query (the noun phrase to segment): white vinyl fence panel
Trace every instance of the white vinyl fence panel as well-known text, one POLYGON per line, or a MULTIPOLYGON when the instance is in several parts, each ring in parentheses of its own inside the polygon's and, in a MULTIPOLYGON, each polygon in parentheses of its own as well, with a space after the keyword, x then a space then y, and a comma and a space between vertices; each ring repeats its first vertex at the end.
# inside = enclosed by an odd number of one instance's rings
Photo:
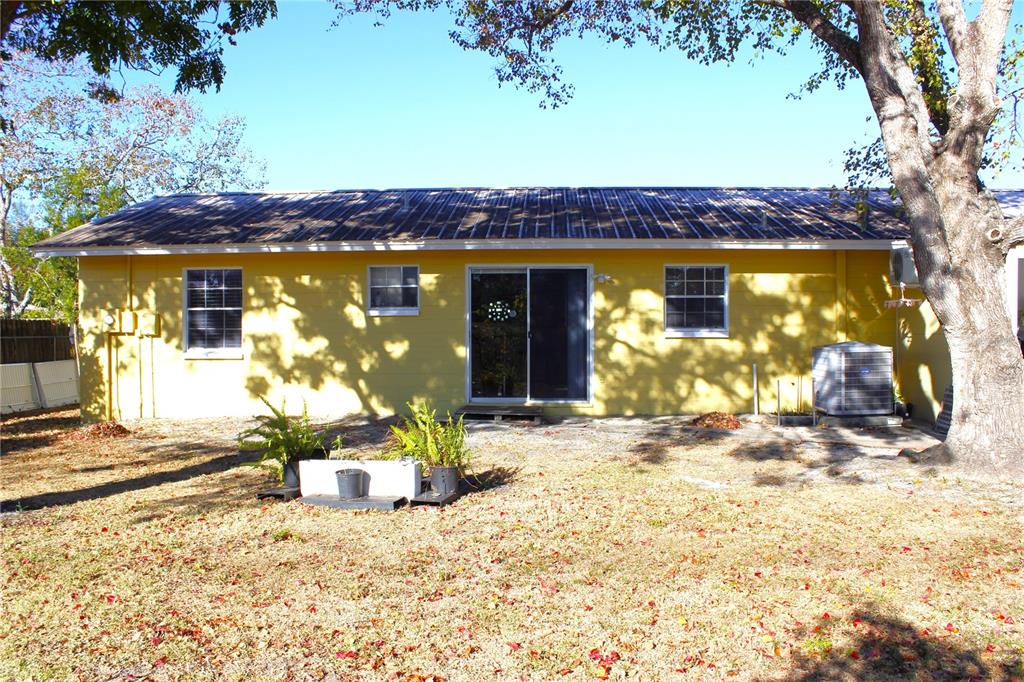
POLYGON ((75 360, 63 360, 51 362, 8 364, 0 366, 0 393, 2 397, 0 404, 0 411, 5 413, 75 404, 79 402, 77 365, 75 360))
POLYGON ((78 384, 78 374, 76 360, 69 360, 35 363, 34 367, 41 400, 41 406, 47 408, 79 403, 78 384))
POLYGON ((7 413, 35 409, 39 407, 39 403, 31 363, 0 364, 0 412, 7 413))

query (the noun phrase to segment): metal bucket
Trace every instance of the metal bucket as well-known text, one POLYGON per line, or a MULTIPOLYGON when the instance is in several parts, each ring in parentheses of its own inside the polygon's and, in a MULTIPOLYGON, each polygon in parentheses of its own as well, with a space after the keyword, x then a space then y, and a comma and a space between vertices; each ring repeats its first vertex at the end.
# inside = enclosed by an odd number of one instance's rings
POLYGON ((447 467, 433 466, 430 470, 431 489, 434 493, 442 496, 447 495, 456 491, 458 483, 458 467, 447 467))
POLYGON ((299 466, 298 461, 290 461, 283 467, 283 486, 285 487, 296 488, 300 486, 299 471, 299 466))
POLYGON ((360 469, 343 469, 336 472, 339 499, 355 499, 363 496, 363 478, 364 472, 360 469))

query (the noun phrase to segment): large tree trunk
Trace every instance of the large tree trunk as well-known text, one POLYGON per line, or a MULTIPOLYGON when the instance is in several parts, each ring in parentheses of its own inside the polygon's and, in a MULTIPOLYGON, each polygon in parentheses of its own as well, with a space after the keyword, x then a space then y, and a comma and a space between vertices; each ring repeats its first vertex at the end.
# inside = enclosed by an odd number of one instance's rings
MULTIPOLYGON (((977 334, 945 329, 952 366, 954 393, 954 406, 950 431, 944 443, 924 453, 941 461, 951 461, 978 473, 1024 474, 1024 365, 1019 345, 1014 335, 986 327, 1002 327, 1004 321, 979 314, 974 321, 977 334)), ((979 291, 979 295, 992 296, 979 291)))
POLYGON ((945 443, 924 454, 942 461, 951 461, 978 473, 1024 473, 1024 357, 1005 306, 1005 260, 1000 252, 984 240, 985 226, 990 221, 983 212, 969 216, 950 215, 944 222, 963 221, 947 231, 951 254, 951 270, 928 278, 924 288, 940 322, 949 347, 954 389, 954 405, 950 430, 945 443), (949 289, 956 289, 960 294, 952 300, 942 294, 949 289))
POLYGON ((941 324, 950 350, 954 392, 954 406, 950 430, 945 443, 930 454, 957 461, 978 472, 1024 473, 1024 359, 1005 300, 1005 253, 986 236, 993 227, 1005 230, 1005 219, 993 195, 978 188, 977 176, 969 161, 952 152, 940 153, 928 169, 940 211, 949 262, 946 268, 935 269, 922 285, 941 324), (954 298, 945 294, 949 289, 959 293, 954 298))
POLYGON ((988 1, 976 21, 956 34, 955 44, 959 78, 958 94, 950 102, 950 123, 937 137, 932 135, 932 121, 915 75, 885 21, 881 5, 867 0, 852 3, 857 15, 860 59, 857 64, 879 123, 892 177, 908 216, 915 259, 923 289, 943 328, 950 350, 954 392, 954 410, 946 442, 922 454, 977 473, 1024 473, 1024 362, 1005 303, 1005 252, 987 237, 991 229, 1008 227, 994 196, 983 190, 977 177, 986 136, 1001 106, 995 91, 995 75, 1010 7, 988 1))
POLYGON ((990 227, 1006 227, 994 198, 948 173, 931 178, 902 178, 896 181, 911 221, 915 259, 925 294, 941 324, 949 347, 954 391, 954 405, 950 430, 944 443, 921 454, 925 459, 950 463, 979 474, 1024 474, 1024 357, 1005 304, 1005 255, 985 237, 990 227), (921 181, 932 191, 922 191, 921 181))

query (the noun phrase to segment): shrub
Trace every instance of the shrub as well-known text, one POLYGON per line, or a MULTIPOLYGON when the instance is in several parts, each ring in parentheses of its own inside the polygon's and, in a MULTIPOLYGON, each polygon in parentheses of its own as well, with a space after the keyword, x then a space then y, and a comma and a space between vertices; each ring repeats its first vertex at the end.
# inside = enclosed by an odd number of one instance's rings
POLYGON ((279 480, 283 480, 285 466, 292 461, 311 458, 317 451, 326 453, 323 444, 323 436, 315 431, 310 423, 305 403, 301 417, 297 419, 290 419, 285 412, 285 404, 279 409, 272 406, 262 395, 261 400, 271 411, 271 415, 258 415, 254 417, 258 423, 253 427, 242 432, 238 437, 239 446, 244 451, 259 451, 259 460, 243 463, 247 466, 267 467, 276 470, 279 480))
POLYGON ((470 465, 471 455, 465 444, 465 429, 462 416, 456 421, 449 412, 447 422, 442 423, 436 419, 436 412, 426 403, 415 405, 407 404, 412 412, 411 418, 403 418, 403 424, 390 427, 394 446, 388 454, 394 457, 410 456, 428 466, 457 466, 461 472, 470 465))

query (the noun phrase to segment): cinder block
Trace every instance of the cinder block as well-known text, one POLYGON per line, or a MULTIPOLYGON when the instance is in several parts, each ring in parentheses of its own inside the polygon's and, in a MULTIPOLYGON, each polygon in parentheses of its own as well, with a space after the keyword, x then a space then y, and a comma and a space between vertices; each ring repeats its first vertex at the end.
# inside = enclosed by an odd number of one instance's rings
POLYGON ((419 493, 420 483, 422 476, 419 462, 400 460, 396 461, 374 460, 303 460, 299 462, 300 483, 302 496, 329 495, 337 496, 338 490, 336 471, 343 469, 362 469, 365 473, 363 483, 365 496, 382 497, 404 497, 410 500, 419 493))

